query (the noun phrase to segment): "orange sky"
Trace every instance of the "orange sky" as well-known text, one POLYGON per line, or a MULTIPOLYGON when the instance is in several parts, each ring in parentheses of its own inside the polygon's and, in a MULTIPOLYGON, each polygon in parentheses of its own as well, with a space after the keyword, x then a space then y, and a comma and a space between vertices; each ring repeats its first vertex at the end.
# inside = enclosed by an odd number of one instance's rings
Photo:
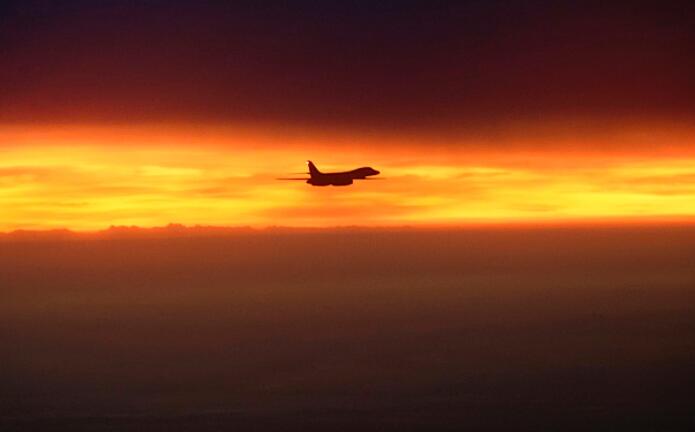
POLYGON ((65 2, 4 2, 0 44, 0 230, 65 228, 96 231, 113 225, 162 226, 170 223, 228 226, 458 225, 476 223, 563 223, 568 221, 695 220, 695 117, 692 9, 673 1, 634 5, 539 2, 292 2, 271 2, 260 7, 253 2, 99 2, 77 0, 65 2), (385 180, 360 182, 347 188, 314 188, 303 183, 274 180, 305 169, 304 160, 311 159, 323 170, 346 170, 366 165, 380 170, 385 180))
POLYGON ((227 226, 296 226, 460 224, 487 222, 561 222, 571 220, 654 218, 695 219, 695 152, 687 150, 695 144, 695 134, 684 128, 648 125, 606 129, 577 135, 567 124, 550 127, 510 127, 488 134, 436 137, 421 135, 404 137, 393 133, 352 133, 278 128, 151 125, 130 126, 24 125, 0 125, 0 230, 63 228, 94 231, 113 225, 159 226, 173 223, 227 226), (301 182, 278 181, 274 178, 305 170, 305 159, 310 158, 323 170, 344 170, 368 164, 380 170, 385 180, 360 182, 350 187, 313 188, 301 182))

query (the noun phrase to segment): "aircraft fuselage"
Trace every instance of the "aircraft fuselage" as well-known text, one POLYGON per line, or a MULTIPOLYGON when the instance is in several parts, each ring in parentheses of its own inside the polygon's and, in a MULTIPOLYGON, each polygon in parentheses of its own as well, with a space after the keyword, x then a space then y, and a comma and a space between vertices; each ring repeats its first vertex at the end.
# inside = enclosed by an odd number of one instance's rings
POLYGON ((313 186, 345 186, 353 184, 353 181, 357 179, 366 179, 367 177, 379 174, 379 172, 370 167, 364 167, 345 172, 327 173, 322 173, 311 166, 314 164, 310 164, 310 173, 311 177, 307 180, 307 183, 313 186))

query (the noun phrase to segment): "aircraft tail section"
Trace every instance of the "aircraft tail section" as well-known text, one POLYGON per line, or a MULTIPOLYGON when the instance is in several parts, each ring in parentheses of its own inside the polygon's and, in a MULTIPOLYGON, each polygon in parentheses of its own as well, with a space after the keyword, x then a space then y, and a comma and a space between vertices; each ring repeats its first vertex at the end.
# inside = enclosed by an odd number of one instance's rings
POLYGON ((307 161, 307 163, 311 177, 313 177, 321 174, 321 173, 316 167, 312 161, 307 161))

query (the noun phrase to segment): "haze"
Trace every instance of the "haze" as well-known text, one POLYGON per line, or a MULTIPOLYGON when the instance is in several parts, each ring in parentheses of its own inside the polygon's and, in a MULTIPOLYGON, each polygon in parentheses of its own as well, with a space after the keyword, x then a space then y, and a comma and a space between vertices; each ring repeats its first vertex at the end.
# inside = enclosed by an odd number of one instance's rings
POLYGON ((152 237, 138 231, 94 238, 0 242, 0 278, 4 300, 0 308, 3 368, 0 373, 2 421, 7 427, 48 430, 83 428, 91 430, 215 430, 238 427, 266 430, 309 429, 369 430, 436 429, 505 429, 511 421, 519 431, 553 427, 570 430, 639 428, 646 422, 663 430, 685 430, 691 425, 694 337, 695 233, 691 227, 616 228, 599 227, 542 229, 286 231, 194 233, 152 237))
POLYGON ((695 242, 695 8, 687 1, 345 1, 8 0, 0 2, 0 427, 3 431, 226 430, 693 430, 695 242), (302 176, 308 159, 327 172, 373 166, 380 178, 343 187, 313 187, 303 182, 275 179, 302 176))

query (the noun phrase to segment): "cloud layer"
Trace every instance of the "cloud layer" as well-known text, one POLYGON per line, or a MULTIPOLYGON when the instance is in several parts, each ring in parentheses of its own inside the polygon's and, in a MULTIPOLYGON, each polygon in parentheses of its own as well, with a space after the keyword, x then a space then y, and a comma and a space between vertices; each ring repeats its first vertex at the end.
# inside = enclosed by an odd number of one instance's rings
POLYGON ((35 128, 28 132, 16 129, 1 136, 0 155, 0 230, 47 228, 100 229, 113 225, 159 226, 174 222, 190 225, 312 226, 434 224, 531 221, 553 222, 580 219, 648 217, 695 217, 695 156, 684 151, 648 153, 622 150, 599 152, 597 143, 592 151, 522 146, 508 152, 490 151, 484 146, 430 146, 426 141, 406 148, 371 143, 367 137, 354 147, 334 144, 349 139, 337 136, 334 141, 308 135, 290 145, 266 135, 235 134, 229 130, 192 145, 186 133, 121 130, 111 128, 50 132, 35 128), (362 182, 346 188, 315 188, 300 182, 279 181, 275 179, 305 170, 304 161, 309 156, 325 171, 350 169, 370 164, 381 171, 383 180, 362 182))

